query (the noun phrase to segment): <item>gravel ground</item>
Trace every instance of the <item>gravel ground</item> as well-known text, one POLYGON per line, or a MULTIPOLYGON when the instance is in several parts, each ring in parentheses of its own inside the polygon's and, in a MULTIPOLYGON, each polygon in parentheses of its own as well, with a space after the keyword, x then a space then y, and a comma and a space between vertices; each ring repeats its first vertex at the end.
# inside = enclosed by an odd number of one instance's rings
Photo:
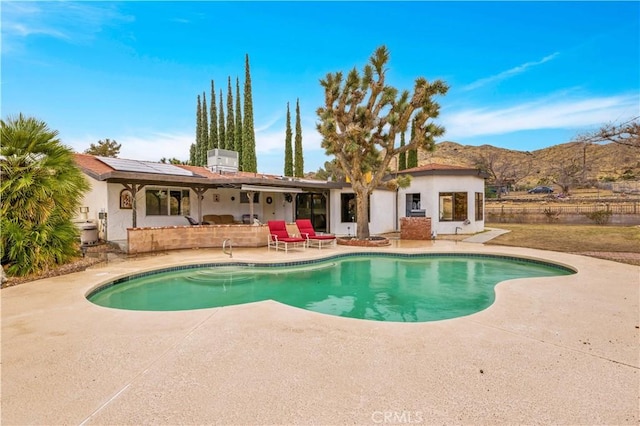
POLYGON ((589 252, 583 252, 573 253, 576 254, 594 257, 633 265, 640 266, 640 252, 636 253, 632 252, 595 252, 591 251, 589 252))
POLYGON ((2 288, 8 287, 36 280, 83 271, 91 266, 107 261, 107 258, 120 257, 126 257, 125 252, 124 254, 116 244, 105 243, 94 246, 87 247, 86 254, 84 257, 79 257, 75 260, 62 266, 45 271, 41 273, 22 277, 7 277, 7 281, 2 284, 2 288))

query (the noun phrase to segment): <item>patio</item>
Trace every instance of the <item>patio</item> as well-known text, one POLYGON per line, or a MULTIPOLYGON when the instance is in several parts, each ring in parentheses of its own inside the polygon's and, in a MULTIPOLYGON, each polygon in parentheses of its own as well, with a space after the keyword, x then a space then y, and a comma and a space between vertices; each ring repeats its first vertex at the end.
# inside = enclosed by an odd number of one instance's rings
POLYGON ((266 248, 235 248, 233 260, 251 262, 310 259, 340 252, 373 251, 495 253, 547 259, 577 268, 577 275, 511 281, 496 286, 496 302, 489 308, 471 316, 429 323, 383 323, 328 316, 267 301, 230 307, 178 312, 138 312, 103 308, 86 301, 85 294, 98 284, 121 275, 178 264, 229 260, 219 248, 168 252, 115 262, 79 273, 32 282, 2 290, 2 424, 365 424, 433 423, 494 424, 518 423, 595 424, 638 424, 640 267, 562 253, 438 240, 434 241, 393 241, 390 247, 367 249, 342 246, 323 251, 268 252, 266 248))

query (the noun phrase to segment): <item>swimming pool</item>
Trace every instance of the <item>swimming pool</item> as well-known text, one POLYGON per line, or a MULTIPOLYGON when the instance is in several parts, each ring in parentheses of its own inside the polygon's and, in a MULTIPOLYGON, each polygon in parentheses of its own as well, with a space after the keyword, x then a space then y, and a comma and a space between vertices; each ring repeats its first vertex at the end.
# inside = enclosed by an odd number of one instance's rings
POLYGON ((484 309, 493 303, 495 296, 494 287, 501 281, 518 278, 560 276, 576 273, 569 268, 541 261, 494 255, 430 254, 351 253, 313 261, 272 264, 233 263, 189 265, 129 276, 100 286, 87 295, 87 299, 100 306, 132 310, 166 311, 210 308, 241 304, 271 299, 289 305, 325 314, 380 321, 413 322, 433 321, 469 315, 484 309))

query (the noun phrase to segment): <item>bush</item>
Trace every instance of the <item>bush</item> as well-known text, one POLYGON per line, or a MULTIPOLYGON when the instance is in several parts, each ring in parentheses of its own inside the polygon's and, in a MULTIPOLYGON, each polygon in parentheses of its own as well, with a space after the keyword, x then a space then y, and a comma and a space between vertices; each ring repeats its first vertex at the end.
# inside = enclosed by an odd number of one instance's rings
POLYGON ((44 122, 21 114, 17 117, 0 121, 0 134, 2 142, 0 149, 0 167, 2 176, 0 214, 0 256, 7 267, 8 276, 22 276, 39 272, 70 261, 78 254, 77 239, 79 233, 72 221, 76 214, 84 192, 88 189, 88 184, 75 163, 72 149, 63 146, 57 137, 57 131, 50 130, 44 122))
POLYGON ((548 223, 552 223, 558 220, 559 219, 560 211, 557 211, 550 208, 545 208, 543 211, 544 215, 546 216, 547 220, 548 223))
POLYGON ((609 223, 610 219, 611 219, 612 213, 610 210, 596 210, 598 211, 588 212, 590 213, 585 213, 585 216, 599 225, 603 225, 609 223))

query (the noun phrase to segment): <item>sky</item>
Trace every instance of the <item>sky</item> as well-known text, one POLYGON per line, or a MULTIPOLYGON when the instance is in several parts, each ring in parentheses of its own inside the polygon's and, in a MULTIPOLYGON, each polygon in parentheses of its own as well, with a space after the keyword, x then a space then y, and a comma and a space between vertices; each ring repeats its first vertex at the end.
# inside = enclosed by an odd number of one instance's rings
POLYGON ((328 160, 316 129, 316 110, 324 104, 324 93, 319 81, 329 73, 362 70, 377 47, 384 45, 391 51, 386 74, 387 83, 401 90, 412 90, 415 78, 442 79, 450 88, 446 95, 435 98, 441 108, 436 123, 445 126, 446 134, 437 141, 453 141, 465 145, 490 145, 529 152, 562 143, 608 123, 620 123, 640 115, 640 2, 445 2, 206 2, 1 2, 1 114, 3 119, 21 114, 38 118, 58 132, 61 142, 81 153, 93 143, 109 138, 121 144, 120 158, 157 161, 164 157, 188 160, 190 145, 195 142, 197 96, 205 92, 209 105, 211 79, 223 91, 226 116, 227 79, 231 77, 234 97, 236 77, 244 93, 245 55, 249 54, 258 172, 283 175, 287 102, 290 106, 294 132, 296 100, 300 105, 305 172, 317 171, 328 160))

